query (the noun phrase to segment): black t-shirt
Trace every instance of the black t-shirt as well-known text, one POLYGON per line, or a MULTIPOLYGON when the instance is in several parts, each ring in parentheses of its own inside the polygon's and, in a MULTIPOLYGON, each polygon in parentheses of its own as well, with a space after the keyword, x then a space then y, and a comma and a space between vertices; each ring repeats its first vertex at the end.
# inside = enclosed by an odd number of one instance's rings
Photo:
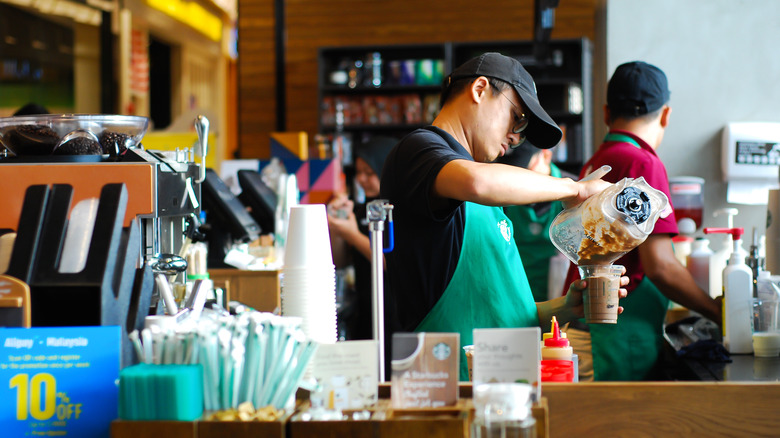
POLYGON ((433 184, 439 172, 448 162, 458 159, 473 160, 466 150, 449 134, 438 128, 431 126, 414 131, 403 138, 387 157, 382 173, 380 195, 393 205, 395 250, 385 255, 387 266, 388 291, 385 296, 386 331, 413 331, 439 300, 450 281, 458 264, 465 228, 465 207, 462 201, 432 196, 433 184))

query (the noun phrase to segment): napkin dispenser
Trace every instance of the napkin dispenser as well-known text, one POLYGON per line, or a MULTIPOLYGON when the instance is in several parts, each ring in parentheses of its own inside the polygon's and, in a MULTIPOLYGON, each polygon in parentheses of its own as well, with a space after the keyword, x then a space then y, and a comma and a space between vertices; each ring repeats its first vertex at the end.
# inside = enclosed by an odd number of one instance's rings
POLYGON ((122 327, 122 364, 129 365, 132 361, 132 348, 127 339, 127 332, 143 326, 143 321, 149 310, 153 286, 151 269, 145 264, 140 264, 142 240, 138 220, 133 220, 130 226, 122 227, 128 195, 124 183, 103 185, 99 201, 83 269, 76 272, 61 272, 63 250, 73 190, 72 186, 64 184, 30 186, 26 191, 15 242, 7 274, 30 286, 30 325, 34 327, 115 325, 122 327))
POLYGON ((726 124, 722 133, 722 171, 723 179, 727 184, 727 203, 757 205, 767 205, 768 190, 778 188, 778 167, 780 163, 780 123, 772 122, 735 122, 726 124))

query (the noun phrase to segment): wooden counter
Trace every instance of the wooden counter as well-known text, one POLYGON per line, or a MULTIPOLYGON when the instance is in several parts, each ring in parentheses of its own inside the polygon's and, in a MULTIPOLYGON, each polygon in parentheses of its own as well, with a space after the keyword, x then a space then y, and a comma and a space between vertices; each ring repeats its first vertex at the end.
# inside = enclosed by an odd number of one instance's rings
MULTIPOLYGON (((724 437, 780 436, 780 418, 777 414, 777 408, 780 404, 780 382, 611 382, 607 383, 543 383, 542 396, 546 403, 533 413, 537 420, 537 437, 560 437, 724 437)), ((292 438, 318 436, 348 437, 355 436, 380 438, 384 436, 425 438, 468 436, 465 419, 446 418, 438 425, 434 418, 418 418, 416 423, 405 420, 381 419, 386 429, 369 422, 340 421, 324 422, 297 422, 289 416, 278 424, 249 423, 207 424, 214 436, 268 436, 292 438), (273 428, 275 433, 258 434, 249 430, 259 428, 273 428), (241 427, 245 432, 237 432, 241 427)), ((112 425, 112 438, 148 436, 159 436, 189 438, 206 436, 201 422, 132 422, 117 420, 112 425)), ((472 392, 471 384, 460 384, 460 405, 469 405, 472 392)), ((379 384, 380 399, 389 394, 389 384, 379 384)))
POLYGON ((599 383, 544 383, 541 394, 547 399, 549 408, 550 437, 649 437, 681 436, 700 437, 733 436, 780 436, 780 416, 776 413, 780 402, 780 383, 734 382, 603 382, 599 383))
POLYGON ((230 300, 238 301, 258 311, 267 312, 273 312, 281 306, 280 293, 280 269, 255 271, 234 269, 209 269, 209 276, 215 285, 226 284, 230 300))

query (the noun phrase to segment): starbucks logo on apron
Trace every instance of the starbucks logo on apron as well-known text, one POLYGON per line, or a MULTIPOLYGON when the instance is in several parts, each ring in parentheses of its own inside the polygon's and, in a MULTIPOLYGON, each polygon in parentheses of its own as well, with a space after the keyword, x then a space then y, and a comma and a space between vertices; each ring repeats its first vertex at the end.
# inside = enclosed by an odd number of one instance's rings
POLYGON ((510 242, 512 231, 506 219, 499 221, 498 224, 497 224, 501 234, 507 242, 510 242))

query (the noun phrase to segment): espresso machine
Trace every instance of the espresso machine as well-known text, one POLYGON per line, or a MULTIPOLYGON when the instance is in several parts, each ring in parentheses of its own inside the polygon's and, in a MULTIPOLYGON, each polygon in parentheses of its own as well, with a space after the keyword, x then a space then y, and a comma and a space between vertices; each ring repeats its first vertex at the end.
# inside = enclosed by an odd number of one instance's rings
POLYGON ((122 327, 123 363, 131 363, 132 349, 127 343, 127 333, 143 326, 145 316, 165 311, 158 303, 161 291, 155 278, 166 274, 168 280, 184 282, 183 250, 199 226, 201 183, 205 177, 205 158, 207 154, 208 120, 201 116, 194 120, 200 139, 195 148, 170 152, 144 150, 141 141, 149 119, 133 116, 89 116, 49 115, 0 118, 0 141, 11 153, 0 154, 0 191, 0 231, 17 233, 7 272, 0 272, 29 284, 32 326, 118 325, 122 327), (109 132, 121 140, 108 145, 108 153, 70 155, 56 154, 56 150, 74 141, 88 146, 97 141, 106 153, 104 138, 109 132), (34 154, 42 147, 48 152, 49 140, 55 153, 34 154))

